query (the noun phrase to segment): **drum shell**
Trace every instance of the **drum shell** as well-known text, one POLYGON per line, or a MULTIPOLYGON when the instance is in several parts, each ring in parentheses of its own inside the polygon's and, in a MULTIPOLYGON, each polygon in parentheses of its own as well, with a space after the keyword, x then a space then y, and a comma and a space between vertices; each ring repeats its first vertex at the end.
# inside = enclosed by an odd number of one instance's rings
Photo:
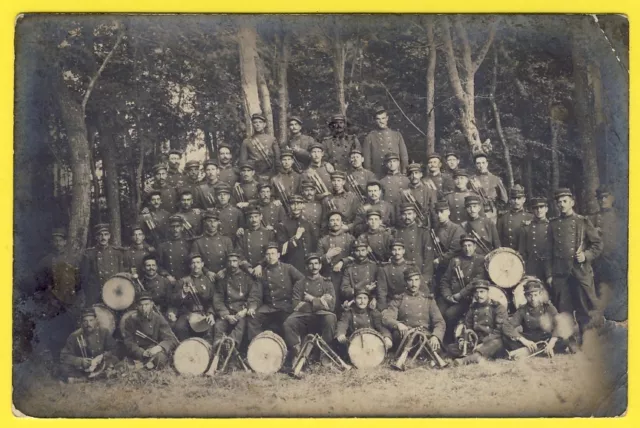
POLYGON ((383 362, 386 356, 386 350, 384 346, 384 336, 375 330, 370 328, 363 328, 355 331, 349 338, 348 353, 352 364, 358 369, 371 368, 378 366, 383 362), (364 356, 360 350, 363 349, 363 344, 370 347, 364 350, 364 356), (376 346, 371 346, 376 338, 379 342, 376 346))
POLYGON ((174 353, 173 358, 174 368, 179 374, 186 375, 202 375, 209 369, 214 353, 212 345, 203 338, 194 337, 185 340, 179 344, 174 353), (199 345, 198 354, 196 355, 192 352, 194 348, 189 348, 195 345, 199 345))
POLYGON ((278 372, 282 367, 286 359, 287 349, 285 341, 278 335, 271 331, 265 331, 257 335, 256 335, 249 345, 247 352, 247 360, 248 364, 254 372, 266 374, 270 374, 278 372), (273 342, 278 346, 281 355, 274 355, 266 364, 262 364, 267 359, 261 356, 267 355, 265 353, 259 346, 264 340, 269 340, 273 342))
POLYGON ((116 318, 115 314, 111 309, 106 306, 102 304, 96 304, 92 306, 96 312, 96 316, 98 321, 99 326, 108 330, 112 335, 115 331, 116 327, 116 318))
POLYGON ((498 286, 506 289, 515 287, 522 279, 525 274, 525 268, 523 259, 518 252, 508 247, 501 247, 492 251, 485 256, 485 268, 492 282, 498 286), (517 263, 518 271, 511 272, 509 278, 505 278, 501 276, 497 276, 495 267, 499 257, 503 258, 508 254, 517 263))
POLYGON ((132 310, 125 312, 121 317, 118 324, 118 328, 122 337, 124 338, 125 337, 124 333, 126 320, 130 318, 135 314, 136 314, 137 310, 132 310))
POLYGON ((188 319, 189 325, 192 330, 197 333, 203 333, 207 331, 212 327, 206 320, 206 315, 202 313, 198 312, 188 313, 188 319))
POLYGON ((502 305, 507 309, 509 306, 509 301, 506 292, 500 288, 495 286, 490 286, 489 289, 489 298, 495 301, 496 301, 502 305))
POLYGON ((119 273, 108 279, 102 287, 102 299, 105 305, 116 311, 123 311, 129 309, 133 304, 135 300, 136 288, 129 275, 124 273, 119 273))

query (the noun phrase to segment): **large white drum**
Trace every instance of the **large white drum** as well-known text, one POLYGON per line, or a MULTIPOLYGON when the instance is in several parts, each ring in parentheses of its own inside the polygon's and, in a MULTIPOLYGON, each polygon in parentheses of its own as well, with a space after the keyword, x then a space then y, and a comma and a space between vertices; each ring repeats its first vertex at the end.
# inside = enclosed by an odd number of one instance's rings
POLYGON ((363 328, 355 331, 349 339, 348 353, 352 364, 358 369, 371 368, 376 367, 382 363, 386 356, 386 350, 383 337, 378 331, 368 328, 363 328))
POLYGON ((104 303, 110 308, 116 311, 120 311, 128 309, 133 303, 135 299, 135 287, 129 275, 124 273, 120 273, 115 275, 106 281, 102 289, 102 298, 104 303))
POLYGON ((502 288, 511 288, 516 286, 522 279, 525 273, 525 269, 523 259, 517 251, 507 247, 501 247, 492 251, 485 256, 485 267, 492 282, 502 288))
POLYGON ((213 349, 211 344, 202 338, 193 337, 185 340, 179 344, 174 353, 173 359, 174 367, 179 374, 186 375, 191 375, 195 376, 204 374, 210 366, 213 356, 213 349))
POLYGON ((277 373, 282 367, 285 361, 287 353, 287 348, 283 339, 278 335, 270 331, 266 331, 257 335, 250 343, 247 352, 247 361, 252 370, 257 373, 270 374, 277 373))

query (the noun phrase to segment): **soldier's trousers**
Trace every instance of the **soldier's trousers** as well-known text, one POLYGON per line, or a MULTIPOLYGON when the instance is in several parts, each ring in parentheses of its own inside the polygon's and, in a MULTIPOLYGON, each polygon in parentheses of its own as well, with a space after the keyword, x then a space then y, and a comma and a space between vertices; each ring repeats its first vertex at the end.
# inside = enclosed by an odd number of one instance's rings
POLYGON ((445 341, 449 343, 454 340, 453 334, 458 321, 464 317, 470 306, 470 301, 466 300, 455 304, 449 302, 444 299, 440 299, 440 302, 437 302, 442 315, 445 320, 447 328, 446 327, 445 341))
POLYGON ((597 310, 597 300, 593 275, 590 265, 584 268, 588 274, 579 279, 574 275, 553 275, 552 289, 553 301, 559 312, 566 312, 571 314, 575 310, 575 316, 581 331, 589 324, 593 315, 593 311, 597 310))
POLYGON ((154 367, 157 369, 161 369, 165 367, 169 364, 169 357, 167 353, 163 350, 152 357, 146 361, 141 361, 144 363, 150 362, 153 363, 154 367))
POLYGON ((213 339, 214 347, 222 338, 226 333, 230 338, 234 340, 236 344, 236 348, 238 348, 242 345, 247 325, 247 317, 239 318, 236 324, 232 324, 224 319, 218 319, 215 324, 214 329, 214 335, 213 339))
POLYGON ((493 357, 505 348, 504 347, 503 339, 501 335, 491 334, 481 339, 480 344, 476 347, 475 351, 484 357, 489 358, 493 357))
POLYGON ((333 341, 337 324, 337 318, 335 314, 331 313, 315 314, 307 313, 303 314, 293 312, 285 321, 283 326, 284 330, 284 338, 287 345, 290 348, 301 343, 301 341, 307 334, 320 333, 324 341, 329 344, 333 341))
POLYGON ((259 334, 267 330, 271 330, 282 336, 284 335, 283 329, 283 325, 285 321, 290 314, 289 312, 281 311, 276 311, 272 312, 256 312, 255 316, 247 318, 247 329, 248 341, 249 343, 259 334))
POLYGON ((191 337, 211 337, 211 329, 210 329, 203 333, 197 333, 192 330, 189 324, 188 318, 188 314, 182 314, 177 320, 173 326, 173 330, 177 337, 180 342, 187 339, 191 337))
MULTIPOLYGON (((522 336, 529 340, 534 341, 532 342, 546 341, 550 339, 551 335, 545 332, 538 333, 529 333, 531 334, 522 333, 522 336)), ((504 348, 508 351, 512 351, 524 347, 524 345, 517 340, 513 340, 507 337, 503 337, 504 348)), ((559 338, 554 347, 554 351, 558 352, 562 351, 566 348, 568 343, 564 339, 559 338)))

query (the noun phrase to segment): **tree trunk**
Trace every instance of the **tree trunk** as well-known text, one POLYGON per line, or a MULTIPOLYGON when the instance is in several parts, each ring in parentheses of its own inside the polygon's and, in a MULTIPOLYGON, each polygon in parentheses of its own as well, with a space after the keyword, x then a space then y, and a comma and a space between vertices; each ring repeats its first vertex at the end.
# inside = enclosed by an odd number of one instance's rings
POLYGON ((533 163, 534 155, 532 152, 531 147, 527 147, 527 155, 525 160, 524 171, 524 184, 526 195, 529 201, 533 196, 533 185, 534 187, 533 178, 533 163))
POLYGON ((101 132, 101 150, 103 161, 103 168, 105 188, 109 218, 111 236, 111 240, 114 245, 121 246, 121 234, 122 236, 120 202, 118 173, 114 150, 114 142, 107 132, 101 132))
POLYGON ((429 17, 427 22, 428 58, 426 78, 426 84, 427 88, 426 95, 427 123, 427 153, 435 153, 435 147, 435 75, 437 52, 434 34, 434 27, 433 18, 429 17))
POLYGON ((509 147, 501 125, 501 121, 500 114, 497 103, 495 99, 495 95, 497 84, 497 76, 498 54, 497 49, 493 49, 493 63, 492 76, 489 96, 489 100, 491 105, 497 132, 504 151, 504 157, 507 168, 507 175, 509 188, 513 187, 515 183, 513 170, 509 147))
POLYGON ((346 54, 346 47, 343 42, 342 39, 339 26, 335 24, 334 28, 333 51, 334 75, 334 79, 339 110, 344 115, 346 115, 347 106, 345 96, 345 85, 344 80, 345 76, 346 54))
POLYGON ((261 58, 256 56, 258 89, 262 113, 267 120, 267 126, 266 133, 273 136, 275 132, 274 127, 273 113, 272 110, 270 93, 266 79, 265 72, 266 72, 264 64, 261 58))
POLYGON ((278 78, 279 114, 279 140, 282 145, 288 140, 288 107, 289 103, 288 88, 288 67, 290 52, 289 42, 290 37, 288 32, 284 32, 281 39, 279 52, 278 69, 278 78))
POLYGON ((60 72, 56 84, 57 101, 60 107, 61 116, 66 132, 70 148, 70 163, 73 180, 72 185, 72 191, 71 212, 68 231, 68 247, 74 252, 82 251, 86 247, 91 210, 91 188, 90 151, 83 111, 81 104, 74 100, 60 72))
POLYGON ((238 30, 237 36, 239 49, 241 82, 244 104, 245 117, 247 136, 252 135, 251 118, 252 114, 260 112, 261 109, 257 83, 257 67, 256 63, 257 51, 256 43, 257 37, 255 27, 244 24, 238 30))
POLYGON ((549 120, 551 136, 551 189, 552 191, 559 188, 560 184, 559 168, 558 141, 560 128, 562 125, 556 116, 558 115, 557 111, 558 107, 551 105, 550 108, 550 113, 549 120))
POLYGON ((597 77, 593 71, 597 65, 590 63, 587 51, 589 44, 586 34, 589 17, 582 17, 581 25, 574 29, 572 37, 572 57, 574 80, 574 99, 576 119, 582 151, 582 162, 584 178, 584 184, 582 190, 582 207, 589 212, 595 212, 598 208, 594 193, 599 185, 599 175, 597 161, 597 151, 595 137, 595 118, 593 102, 594 93, 593 88, 593 80, 597 77))
POLYGON ((608 125, 605 110, 605 99, 600 70, 599 66, 590 63, 589 70, 590 80, 593 88, 594 116, 595 122, 594 135, 596 147, 598 149, 596 158, 598 164, 599 178, 600 182, 608 182, 607 160, 610 149, 608 142, 608 125))
POLYGON ((135 208, 136 222, 137 220, 137 214, 141 211, 142 207, 142 190, 144 186, 143 180, 143 176, 145 157, 145 146, 141 139, 139 146, 140 152, 139 159, 137 167, 135 171, 134 181, 135 197, 135 208))

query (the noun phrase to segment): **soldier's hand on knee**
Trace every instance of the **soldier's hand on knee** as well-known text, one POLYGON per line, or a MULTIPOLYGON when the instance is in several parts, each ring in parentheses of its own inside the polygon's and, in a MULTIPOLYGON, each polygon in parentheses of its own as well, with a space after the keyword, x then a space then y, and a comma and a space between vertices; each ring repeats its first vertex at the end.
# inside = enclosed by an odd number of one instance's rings
POLYGON ((91 366, 92 362, 91 358, 83 358, 82 361, 82 367, 83 369, 87 369, 91 366))
POLYGON ((433 336, 428 339, 431 347, 434 351, 436 351, 440 349, 440 343, 437 337, 433 336))
POLYGON ((347 343, 348 339, 347 339, 346 335, 342 334, 337 337, 338 342, 342 344, 343 344, 347 343))
POLYGON ((393 342, 392 341, 389 337, 386 337, 383 339, 384 343, 385 349, 388 350, 393 346, 393 342))
POLYGON ((536 348, 536 344, 534 342, 527 339, 523 337, 520 337, 519 341, 531 352, 535 352, 536 348))
POLYGON ((214 325, 215 322, 213 314, 208 314, 205 319, 209 325, 214 325))
POLYGON ((247 316, 254 317, 256 313, 256 309, 254 308, 249 308, 247 312, 247 316))
POLYGON ((409 331, 409 327, 402 323, 400 323, 397 325, 397 329, 399 333, 403 338, 408 331, 409 331))

